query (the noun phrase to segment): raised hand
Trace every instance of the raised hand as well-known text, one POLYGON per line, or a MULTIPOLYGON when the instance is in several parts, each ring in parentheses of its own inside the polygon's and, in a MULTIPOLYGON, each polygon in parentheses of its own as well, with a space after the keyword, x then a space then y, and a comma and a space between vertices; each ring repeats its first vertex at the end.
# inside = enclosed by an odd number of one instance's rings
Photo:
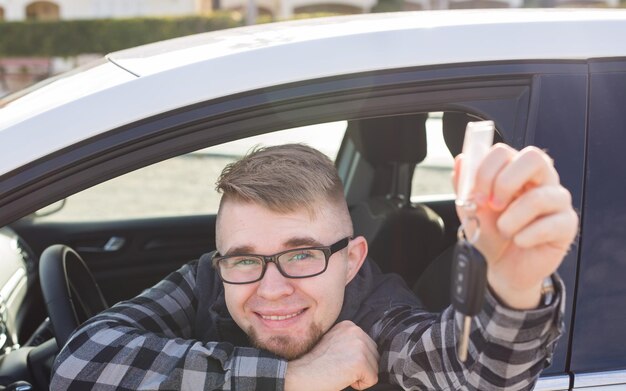
MULTIPOLYGON (((536 307, 539 303, 542 281, 557 269, 567 252, 578 229, 578 217, 572 207, 570 192, 561 185, 551 158, 543 151, 535 147, 527 147, 520 152, 502 143, 493 146, 481 163, 477 172, 473 196, 477 206, 476 215, 480 223, 480 235, 476 246, 485 256, 489 265, 488 278, 489 285, 503 302, 512 308, 527 309, 536 307)), ((455 163, 455 182, 463 158, 460 154, 455 163)), ((467 210, 456 208, 462 222, 466 216, 467 210)))

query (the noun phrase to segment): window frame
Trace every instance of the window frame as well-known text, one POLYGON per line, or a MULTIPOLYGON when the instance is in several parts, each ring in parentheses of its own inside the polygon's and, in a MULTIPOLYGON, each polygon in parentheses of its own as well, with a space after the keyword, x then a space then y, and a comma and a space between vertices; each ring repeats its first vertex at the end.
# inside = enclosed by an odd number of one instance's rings
MULTIPOLYGON (((546 98, 543 75, 586 74, 587 66, 585 61, 520 61, 511 63, 497 62, 400 69, 314 80, 243 93, 182 108, 123 126, 56 152, 0 177, 0 226, 9 223, 50 203, 98 183, 156 162, 185 153, 236 139, 270 131, 316 123, 376 116, 409 114, 418 111, 436 111, 457 110, 494 120, 505 141, 517 149, 542 138, 540 130, 551 122, 540 103, 546 98), (507 107, 503 109, 502 100, 508 100, 507 107)), ((351 182, 351 175, 359 164, 355 151, 350 151, 348 146, 342 144, 337 164, 346 181, 348 198, 352 197, 351 189, 362 189, 364 184, 351 182)), ((549 373, 564 373, 566 366, 568 343, 561 343, 549 373)), ((566 282, 575 285, 576 260, 573 268, 563 275, 566 282)), ((582 172, 567 173, 575 185, 582 182, 582 172)), ((574 191, 575 207, 580 207, 580 195, 574 191)), ((565 318, 570 318, 572 310, 569 305, 565 318)), ((569 328, 562 339, 569 341, 569 328)))

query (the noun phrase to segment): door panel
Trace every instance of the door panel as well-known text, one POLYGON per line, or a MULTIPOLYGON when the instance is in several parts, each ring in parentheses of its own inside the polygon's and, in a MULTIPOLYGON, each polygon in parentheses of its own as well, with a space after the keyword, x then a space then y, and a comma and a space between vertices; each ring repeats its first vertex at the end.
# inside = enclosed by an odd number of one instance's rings
POLYGON ((624 280, 626 272, 626 174, 624 167, 624 147, 626 138, 626 61, 617 62, 597 62, 591 64, 589 127, 585 192, 579 280, 576 307, 576 315, 571 354, 571 371, 576 372, 590 372, 623 369, 626 365, 626 287, 624 280))
MULTIPOLYGON (((389 71, 306 82, 201 103, 147 119, 85 141, 76 147, 42 159, 20 171, 0 178, 0 223, 5 224, 54 201, 113 177, 156 162, 201 148, 264 132, 313 123, 441 110, 463 111, 494 120, 506 143, 519 147, 532 143, 549 149, 562 173, 563 182, 573 193, 576 207, 581 208, 585 126, 586 64, 552 62, 547 64, 523 62, 516 64, 475 64, 389 71), (531 80, 533 74, 543 74, 554 77, 536 77, 531 80)), ((83 256, 93 270, 110 302, 131 296, 157 281, 168 272, 214 248, 214 215, 95 223, 39 223, 33 220, 20 220, 12 226, 40 253, 49 244, 62 243, 81 248, 83 256), (118 250, 110 238, 120 238, 118 250), (102 251, 108 242, 114 251, 102 251)), ((563 373, 566 368, 568 333, 558 346, 554 362, 545 373, 563 373)), ((572 251, 560 271, 569 289, 575 284, 576 251, 572 251)), ((451 222, 455 219, 451 202, 432 206, 451 222)), ((347 196, 357 202, 361 196, 360 189, 356 194, 348 192, 347 196)), ((572 312, 568 301, 567 317, 572 312)))
MULTIPOLYGON (((562 183, 572 194, 572 202, 575 210, 581 211, 583 207, 583 180, 585 159, 588 79, 586 68, 581 66, 579 74, 551 75, 536 76, 533 82, 528 128, 523 139, 523 144, 513 146, 534 145, 546 150, 553 159, 562 183)), ((566 286, 565 329, 557 345, 552 365, 543 372, 547 374, 559 374, 558 367, 562 372, 567 364, 567 354, 572 325, 571 318, 573 311, 576 284, 579 243, 574 242, 558 271, 566 286)))

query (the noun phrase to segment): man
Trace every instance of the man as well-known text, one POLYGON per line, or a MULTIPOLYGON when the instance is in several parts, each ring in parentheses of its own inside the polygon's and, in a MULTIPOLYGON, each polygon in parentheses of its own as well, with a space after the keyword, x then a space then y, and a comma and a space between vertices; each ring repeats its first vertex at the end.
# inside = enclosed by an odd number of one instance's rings
MULTIPOLYGON (((551 160, 541 151, 532 147, 519 152, 501 144, 493 147, 479 168, 474 194, 481 231, 478 246, 489 262, 489 287, 484 308, 473 323, 468 360, 460 363, 455 351, 462 317, 449 307, 441 315, 424 312, 398 276, 381 274, 374 263, 366 260, 367 244, 363 237, 354 237, 341 183, 333 163, 321 153, 302 144, 263 148, 226 167, 216 185, 223 194, 216 224, 217 253, 203 256, 198 262, 188 264, 136 298, 117 305, 85 323, 75 333, 56 359, 51 389, 186 389, 339 390, 349 386, 361 390, 379 382, 399 385, 406 389, 530 389, 549 358, 559 333, 563 289, 557 277, 557 298, 543 303, 541 289, 543 281, 557 269, 577 230, 577 220, 567 191, 561 186, 551 160)), ((455 170, 463 163, 458 158, 455 170)))

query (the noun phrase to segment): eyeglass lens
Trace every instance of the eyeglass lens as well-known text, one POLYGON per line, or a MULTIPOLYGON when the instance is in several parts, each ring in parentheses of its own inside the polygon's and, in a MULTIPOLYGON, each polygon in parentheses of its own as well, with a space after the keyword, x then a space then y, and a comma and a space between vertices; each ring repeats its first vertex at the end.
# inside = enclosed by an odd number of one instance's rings
MULTIPOLYGON (((326 265, 326 257, 324 251, 316 249, 298 249, 280 255, 277 260, 283 273, 291 277, 304 277, 314 275, 323 271, 326 265)), ((219 263, 220 271, 223 279, 227 281, 242 283, 243 282, 254 281, 260 278, 263 271, 263 265, 264 261, 261 257, 249 256, 232 256, 221 259, 219 263)))

